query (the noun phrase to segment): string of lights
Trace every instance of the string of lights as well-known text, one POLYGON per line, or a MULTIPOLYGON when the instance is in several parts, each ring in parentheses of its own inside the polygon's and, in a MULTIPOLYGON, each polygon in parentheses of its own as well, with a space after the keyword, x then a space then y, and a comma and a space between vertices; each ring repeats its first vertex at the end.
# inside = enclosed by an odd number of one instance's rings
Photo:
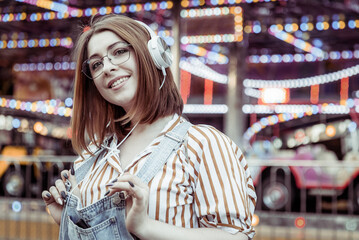
POLYGON ((217 34, 215 35, 203 35, 187 36, 183 36, 180 41, 181 41, 182 44, 194 44, 213 43, 222 43, 239 42, 243 40, 243 36, 239 36, 234 34, 217 34))
POLYGON ((48 38, 38 39, 18 39, 6 40, 0 41, 0 49, 4 49, 9 48, 7 49, 24 48, 35 48, 56 47, 61 47, 70 48, 73 46, 73 42, 71 38, 69 37, 65 37, 67 38, 54 38, 46 39, 48 38))
POLYGON ((266 117, 261 118, 261 119, 250 126, 245 132, 243 136, 244 144, 245 145, 249 145, 251 138, 265 128, 269 126, 272 126, 282 122, 286 122, 290 121, 294 119, 302 118, 306 116, 306 114, 304 113, 296 114, 298 113, 280 113, 282 114, 273 115, 266 117))
POLYGON ((278 105, 272 104, 274 105, 257 105, 247 104, 243 105, 242 110, 245 114, 251 114, 255 113, 256 114, 291 113, 306 113, 307 115, 320 114, 348 114, 351 108, 353 108, 358 112, 357 106, 359 106, 359 99, 352 99, 350 98, 343 102, 345 105, 340 104, 328 103, 324 103, 315 105, 303 104, 291 104, 287 105, 283 104, 278 105))
POLYGON ((278 29, 276 25, 274 25, 268 30, 269 34, 274 36, 279 39, 292 45, 302 50, 310 53, 318 58, 323 58, 324 56, 324 52, 319 48, 313 46, 309 43, 301 39, 297 38, 290 34, 278 29))
POLYGON ((227 84, 228 80, 228 76, 223 74, 221 74, 215 71, 204 64, 198 59, 196 58, 192 58, 191 57, 190 62, 181 60, 179 64, 180 69, 187 71, 196 76, 198 76, 202 78, 207 79, 214 81, 218 83, 227 84))
POLYGON ((64 102, 58 99, 54 99, 42 101, 36 101, 32 102, 28 101, 24 101, 12 99, 1 98, 0 101, 0 107, 5 108, 30 112, 34 112, 46 114, 55 115, 66 117, 71 117, 72 113, 72 104, 73 102, 71 98, 67 98, 64 102))
POLYGON ((257 89, 251 88, 245 88, 244 91, 244 93, 248 96, 255 98, 260 98, 261 96, 261 91, 257 89))
MULTIPOLYGON (((39 47, 43 48, 52 47, 62 47, 71 48, 73 45, 73 41, 70 37, 60 38, 53 38, 31 39, 24 39, 19 37, 19 34, 15 34, 16 37, 12 37, 11 40, 6 40, 0 41, 0 49, 4 49, 9 48, 7 49, 24 48, 35 48, 39 47)), ((160 30, 156 33, 162 37, 169 46, 171 46, 174 44, 174 40, 172 36, 171 37, 171 32, 167 30, 160 30)), ((215 54, 211 53, 210 52, 210 57, 215 58, 215 54)), ((224 60, 222 56, 221 55, 218 59, 223 62, 224 60)))
MULTIPOLYGON (((31 22, 52 20, 59 19, 76 18, 85 17, 89 17, 96 14, 104 15, 112 13, 119 14, 140 12, 143 11, 154 11, 159 10, 172 9, 173 5, 173 1, 163 1, 161 2, 133 3, 134 4, 125 5, 125 4, 113 6, 104 6, 82 9, 73 9, 70 13, 69 11, 61 12, 63 11, 53 12, 38 12, 29 14, 25 12, 17 13, 8 13, 0 15, 0 22, 5 22, 22 21, 26 20, 31 22)), ((42 0, 34 0, 35 4, 42 0)))
POLYGON ((301 53, 293 54, 275 54, 271 55, 267 54, 261 55, 252 55, 247 57, 246 60, 249 63, 259 64, 268 63, 281 63, 304 62, 313 62, 331 60, 340 60, 355 59, 359 59, 359 50, 353 50, 355 51, 347 50, 337 51, 324 52, 323 58, 319 58, 309 53, 305 54, 301 53))
POLYGON ((233 7, 217 7, 213 8, 207 8, 189 9, 185 9, 181 10, 180 15, 183 18, 196 18, 205 17, 218 16, 222 16, 232 14, 237 14, 241 13, 241 8, 233 7))
POLYGON ((213 104, 209 105, 195 104, 186 104, 185 106, 184 104, 184 108, 183 112, 189 114, 187 113, 194 114, 226 114, 228 111, 228 106, 224 104, 213 104))
MULTIPOLYGON (((354 29, 359 28, 359 19, 353 19, 345 20, 345 14, 336 14, 332 16, 332 20, 330 22, 329 19, 330 17, 326 15, 317 16, 317 22, 309 22, 309 18, 311 19, 315 17, 311 16, 303 16, 298 24, 298 19, 291 19, 292 22, 275 24, 268 26, 262 23, 258 20, 254 21, 248 21, 245 23, 244 32, 247 33, 252 33, 256 34, 263 33, 267 32, 268 28, 276 27, 280 30, 285 31, 290 33, 294 33, 298 31, 305 32, 310 32, 315 30, 318 31, 335 30, 354 29)), ((282 19, 277 19, 276 22, 283 21, 282 19)))
POLYGON ((251 88, 297 88, 308 87, 314 85, 318 85, 327 83, 337 81, 345 77, 349 77, 354 76, 359 74, 359 64, 336 72, 321 75, 305 78, 296 79, 276 80, 263 80, 245 79, 243 82, 244 87, 251 88))
MULTIPOLYGON (((72 113, 72 109, 73 99, 68 97, 64 102, 58 99, 54 99, 42 101, 36 101, 32 102, 28 101, 23 101, 14 99, 0 98, 0 108, 5 108, 22 111, 47 114, 52 115, 56 115, 66 117, 71 117, 72 113)), ((228 110, 227 105, 223 104, 213 104, 209 105, 197 104, 185 104, 184 113, 210 114, 225 114, 228 110)))
POLYGON ((30 63, 14 64, 13 69, 14 72, 25 72, 44 71, 62 71, 75 70, 76 66, 76 62, 69 62, 63 61, 65 62, 58 62, 54 63, 50 62, 42 63, 30 63))
POLYGON ((286 0, 182 0, 181 2, 181 6, 185 8, 192 7, 199 7, 207 5, 211 6, 224 5, 231 5, 243 3, 258 3, 269 2, 284 1, 288 1, 286 0))
POLYGON ((68 12, 71 14, 73 11, 77 11, 80 9, 72 7, 62 3, 56 2, 49 0, 35 0, 37 1, 31 0, 15 0, 18 2, 26 3, 32 5, 40 7, 46 9, 54 11, 63 13, 68 12))
POLYGON ((201 57, 208 59, 213 62, 217 62, 219 64, 227 64, 229 61, 228 57, 224 55, 217 52, 211 51, 199 46, 191 44, 187 44, 189 45, 181 45, 181 48, 182 50, 201 57))
POLYGON ((203 64, 208 65, 212 65, 221 64, 217 62, 204 57, 198 57, 190 56, 188 57, 181 57, 181 60, 184 61, 191 62, 191 59, 196 58, 202 62, 203 64))
POLYGON ((281 122, 286 122, 295 119, 304 117, 304 114, 303 114, 281 113, 283 114, 281 114, 268 116, 269 117, 264 117, 250 126, 245 132, 243 136, 243 139, 247 142, 256 134, 268 126, 271 126, 281 122))

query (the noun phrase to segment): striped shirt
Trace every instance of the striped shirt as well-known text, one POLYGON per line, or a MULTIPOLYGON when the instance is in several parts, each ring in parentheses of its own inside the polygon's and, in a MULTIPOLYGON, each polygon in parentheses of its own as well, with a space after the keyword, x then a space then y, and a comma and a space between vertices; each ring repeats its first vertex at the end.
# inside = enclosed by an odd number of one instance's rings
MULTIPOLYGON (((149 217, 167 223, 187 228, 210 227, 216 227, 234 234, 240 231, 253 238, 254 234, 254 229, 251 223, 256 201, 256 196, 249 170, 243 154, 236 144, 225 135, 213 127, 206 125, 193 125, 188 131, 185 141, 175 153, 170 156, 166 164, 149 183, 150 190, 148 211, 149 217)), ((158 145, 163 138, 166 132, 170 131, 181 122, 187 120, 175 114, 173 119, 167 124, 159 136, 123 170, 118 155, 104 156, 108 160, 104 161, 98 160, 90 175, 80 184, 82 203, 86 207, 102 198, 109 188, 104 185, 125 172, 132 174, 138 173, 149 155, 158 145)), ((75 171, 90 154, 85 154, 84 159, 80 158, 75 161, 75 171)), ((95 150, 95 146, 90 144, 90 149, 95 150)), ((114 140, 111 144, 117 144, 114 140)))

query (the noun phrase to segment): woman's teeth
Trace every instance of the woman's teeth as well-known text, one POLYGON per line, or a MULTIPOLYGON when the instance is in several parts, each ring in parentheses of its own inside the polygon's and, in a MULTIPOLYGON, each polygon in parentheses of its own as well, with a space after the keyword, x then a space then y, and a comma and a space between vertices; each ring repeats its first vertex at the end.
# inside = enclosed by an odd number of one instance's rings
POLYGON ((113 88, 127 80, 129 77, 126 77, 122 78, 114 82, 111 86, 111 88, 113 88))

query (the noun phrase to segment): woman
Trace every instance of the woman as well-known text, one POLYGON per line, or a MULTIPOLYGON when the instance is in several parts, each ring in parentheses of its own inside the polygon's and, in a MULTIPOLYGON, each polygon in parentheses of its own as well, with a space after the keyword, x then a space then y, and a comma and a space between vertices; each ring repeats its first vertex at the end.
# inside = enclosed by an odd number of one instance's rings
MULTIPOLYGON (((149 40, 155 39, 160 51, 166 51, 166 46, 142 23, 124 16, 108 15, 96 19, 80 34, 74 53, 77 62, 72 123, 73 135, 72 141, 74 148, 80 155, 71 171, 62 171, 62 179, 58 180, 48 191, 44 191, 42 196, 54 220, 59 224, 75 224, 79 234, 86 234, 81 230, 94 228, 93 224, 78 218, 64 222, 63 211, 68 204, 70 195, 76 196, 79 202, 77 208, 91 209, 91 206, 121 193, 126 200, 125 226, 132 235, 142 239, 244 239, 253 238, 254 232, 251 222, 256 200, 253 184, 242 152, 228 137, 211 126, 199 125, 190 127, 184 139, 174 153, 169 156, 164 165, 146 185, 137 175, 151 154, 173 129, 186 121, 182 116, 183 104, 169 68, 170 56, 161 60, 156 59, 156 54, 152 53, 153 44, 149 40), (75 177, 81 167, 92 158, 94 162, 78 184, 75 177)), ((118 239, 114 235, 110 239, 118 239)))

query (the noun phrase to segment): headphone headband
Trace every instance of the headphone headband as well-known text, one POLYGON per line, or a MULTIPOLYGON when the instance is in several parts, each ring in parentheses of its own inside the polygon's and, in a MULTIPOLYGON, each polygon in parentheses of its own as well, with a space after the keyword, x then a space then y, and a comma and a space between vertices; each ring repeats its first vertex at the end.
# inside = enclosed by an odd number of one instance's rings
POLYGON ((140 21, 137 20, 135 21, 141 25, 146 28, 149 33, 151 37, 151 39, 154 39, 156 36, 155 32, 146 24, 140 21))

